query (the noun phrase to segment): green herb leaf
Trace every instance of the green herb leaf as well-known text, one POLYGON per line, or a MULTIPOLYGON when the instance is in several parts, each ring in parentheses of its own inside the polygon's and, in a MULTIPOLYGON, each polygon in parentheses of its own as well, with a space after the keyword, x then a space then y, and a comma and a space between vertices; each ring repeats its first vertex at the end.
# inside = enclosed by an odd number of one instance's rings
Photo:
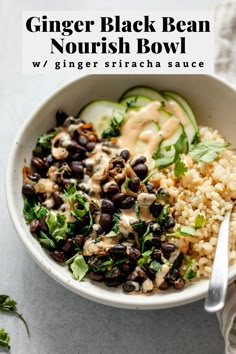
POLYGON ((153 176, 157 174, 157 173, 158 172, 154 171, 150 173, 146 178, 141 181, 143 184, 147 183, 153 176))
POLYGON ((205 215, 200 214, 196 217, 195 222, 195 229, 196 229, 200 228, 205 225, 206 221, 205 217, 203 216, 205 215))
POLYGON ((84 259, 83 255, 79 254, 74 258, 74 259, 71 265, 71 269, 74 277, 75 279, 81 281, 84 277, 88 271, 89 269, 88 265, 87 264, 84 259))
POLYGON ((48 237, 46 233, 41 230, 39 231, 39 235, 38 239, 40 243, 42 246, 43 247, 49 250, 57 248, 56 247, 56 246, 53 240, 48 237))
POLYGON ((153 260, 150 265, 150 268, 154 270, 156 272, 158 272, 162 267, 162 265, 158 262, 155 260, 153 260))
POLYGON ((116 236, 119 233, 120 221, 121 214, 119 213, 115 213, 114 215, 113 213, 112 221, 115 222, 115 223, 112 228, 112 230, 116 236))
POLYGON ((153 251, 154 247, 152 249, 147 251, 143 253, 142 252, 142 256, 138 261, 138 265, 141 266, 144 264, 149 264, 152 260, 151 255, 153 251))
POLYGON ((32 220, 36 219, 41 220, 43 216, 47 214, 48 212, 48 210, 44 207, 40 206, 40 204, 38 204, 33 200, 27 199, 29 198, 24 198, 24 203, 23 214, 27 224, 31 222, 32 220))
POLYGON ((17 311, 17 306, 16 308, 17 303, 7 295, 0 295, 0 311, 6 312, 10 312, 15 313, 20 320, 24 323, 28 335, 29 337, 29 329, 27 323, 21 314, 17 311))
POLYGON ((10 349, 10 337, 9 333, 5 330, 6 329, 0 328, 0 347, 7 347, 5 348, 10 349))
POLYGON ((58 133, 59 129, 56 129, 56 130, 48 134, 44 134, 39 137, 37 144, 41 146, 44 150, 50 151, 51 149, 51 141, 56 135, 58 133))
POLYGON ((193 270, 194 264, 195 266, 196 260, 194 259, 193 258, 190 262, 188 267, 183 276, 183 279, 186 280, 190 280, 194 278, 196 276, 197 272, 193 270))
POLYGON ((187 136, 184 131, 178 139, 175 144, 166 147, 166 151, 170 151, 170 155, 164 156, 160 154, 159 149, 154 153, 152 157, 156 160, 157 167, 160 169, 167 167, 175 163, 174 172, 176 177, 181 178, 183 175, 187 170, 186 166, 184 164, 181 160, 179 156, 180 154, 184 153, 188 153, 189 146, 188 145, 188 140, 187 136))
POLYGON ((169 204, 165 204, 160 214, 157 219, 157 224, 158 222, 161 226, 162 225, 164 221, 168 218, 170 210, 170 206, 169 204))
POLYGON ((125 182, 125 183, 124 187, 126 191, 127 189, 128 191, 129 187, 128 185, 131 180, 132 179, 128 177, 125 182))
POLYGON ((187 167, 186 166, 181 160, 179 156, 178 157, 175 163, 174 170, 174 174, 177 178, 181 178, 185 173, 187 171, 187 167))
POLYGON ((190 153, 194 161, 198 162, 200 161, 205 162, 207 163, 212 162, 217 158, 221 151, 231 145, 228 143, 222 143, 214 141, 209 140, 205 140, 196 145, 192 151, 190 153))
POLYGON ((141 251, 144 252, 145 243, 149 240, 153 239, 153 235, 150 231, 150 226, 148 226, 146 231, 142 237, 141 247, 141 251))
POLYGON ((198 130, 193 137, 191 144, 194 145, 198 144, 200 141, 200 135, 198 130))
POLYGON ((183 132, 180 136, 179 138, 173 146, 174 146, 175 150, 175 162, 179 154, 186 153, 184 154, 188 153, 188 148, 189 150, 188 144, 188 140, 187 136, 185 132, 183 132))
POLYGON ((66 219, 66 216, 62 214, 59 213, 53 214, 51 211, 46 218, 46 223, 48 226, 50 235, 57 241, 64 240, 66 237, 67 231, 68 231, 66 219))
POLYGON ((196 231, 194 227, 190 226, 182 226, 181 228, 176 231, 175 232, 166 234, 166 236, 175 236, 179 237, 184 236, 196 236, 196 231))
POLYGON ((118 109, 115 109, 113 113, 113 117, 110 123, 110 127, 103 131, 102 136, 102 138, 107 139, 114 137, 120 136, 121 131, 121 127, 124 121, 124 112, 118 109))
MULTIPOLYGON (((79 191, 77 190, 77 186, 75 183, 74 185, 68 188, 62 196, 63 199, 67 200, 70 204, 73 210, 72 214, 80 221, 83 219, 86 214, 90 212, 90 207, 89 209, 90 204, 88 199, 79 191)), ((90 213, 90 223, 92 217, 90 213)))

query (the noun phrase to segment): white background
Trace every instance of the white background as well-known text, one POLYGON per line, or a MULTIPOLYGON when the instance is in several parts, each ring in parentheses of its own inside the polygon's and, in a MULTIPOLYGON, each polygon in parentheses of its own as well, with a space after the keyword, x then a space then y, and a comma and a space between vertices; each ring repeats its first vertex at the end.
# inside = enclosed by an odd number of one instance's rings
POLYGON ((0 79, 1 126, 0 131, 0 210, 0 292, 9 294, 18 301, 20 311, 24 314, 30 326, 31 336, 29 341, 21 322, 14 317, 0 314, 0 327, 4 327, 11 333, 12 343, 12 354, 137 354, 145 353, 152 354, 200 354, 223 354, 224 346, 220 333, 216 317, 205 313, 203 309, 203 301, 174 309, 158 311, 131 311, 114 309, 93 303, 69 292, 46 275, 33 261, 27 253, 19 240, 10 220, 6 206, 4 184, 5 166, 11 143, 21 125, 31 110, 54 89, 75 75, 73 74, 23 76, 21 72, 21 36, 20 27, 22 10, 78 10, 83 9, 87 10, 106 9, 117 7, 117 9, 155 10, 163 6, 171 8, 180 4, 182 9, 206 6, 214 7, 214 1, 198 0, 154 1, 121 1, 117 2, 105 1, 51 0, 32 1, 28 0, 17 1, 1 0, 0 5, 1 24, 0 29, 0 56, 1 60, 0 79))

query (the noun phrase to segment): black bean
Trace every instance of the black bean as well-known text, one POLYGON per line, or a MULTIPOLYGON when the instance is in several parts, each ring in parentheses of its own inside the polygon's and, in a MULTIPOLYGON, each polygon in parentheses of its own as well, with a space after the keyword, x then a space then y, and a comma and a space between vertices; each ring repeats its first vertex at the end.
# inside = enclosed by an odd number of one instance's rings
POLYGON ((122 272, 127 273, 129 273, 131 270, 130 264, 128 263, 123 263, 121 266, 121 268, 122 272))
POLYGON ((86 144, 86 146, 85 146, 87 151, 89 152, 93 151, 96 145, 96 143, 94 142, 88 142, 90 143, 86 144))
POLYGON ((131 248, 128 256, 130 261, 132 262, 136 262, 141 255, 141 253, 138 249, 134 248, 131 248))
POLYGON ((82 179, 84 176, 84 169, 82 165, 79 161, 73 161, 70 165, 70 167, 74 175, 78 178, 82 179))
POLYGON ((115 203, 120 204, 126 197, 127 196, 123 193, 117 193, 112 197, 112 201, 115 203))
POLYGON ((173 267, 178 268, 181 266, 183 261, 184 257, 183 253, 181 252, 175 260, 173 264, 173 267))
POLYGON ((62 251, 67 252, 68 252, 72 251, 74 247, 74 243, 72 239, 70 238, 68 238, 62 248, 62 251))
POLYGON ((175 282, 173 281, 176 281, 180 276, 179 270, 175 268, 173 268, 166 274, 165 279, 166 281, 172 284, 175 282))
POLYGON ((129 280, 125 282, 125 284, 124 282, 122 286, 124 291, 127 292, 131 292, 135 291, 136 287, 133 281, 129 280))
POLYGON ((107 193, 111 195, 112 196, 120 192, 118 191, 120 190, 118 185, 114 183, 112 184, 108 187, 108 189, 107 193))
POLYGON ((154 249, 152 254, 154 259, 161 259, 162 253, 163 252, 159 249, 154 249))
POLYGON ((60 196, 60 194, 57 190, 56 192, 53 192, 53 198, 55 205, 55 206, 57 209, 63 204, 63 200, 60 196))
POLYGON ((150 242, 151 242, 152 245, 158 248, 162 247, 161 246, 161 241, 159 237, 156 236, 152 238, 150 242))
POLYGON ((163 243, 162 242, 162 247, 163 251, 165 251, 167 253, 171 253, 175 251, 176 250, 176 246, 174 244, 167 242, 163 243))
POLYGON ((35 192, 35 190, 33 186, 29 184, 24 184, 22 187, 22 191, 23 195, 27 197, 31 197, 34 196, 35 192))
POLYGON ((58 110, 56 113, 56 118, 57 126, 59 126, 63 125, 65 121, 68 116, 69 115, 62 110, 58 110))
POLYGON ((181 289, 185 286, 185 283, 183 279, 181 278, 180 278, 175 281, 174 282, 174 287, 176 290, 180 290, 181 289))
POLYGON ((30 232, 33 233, 34 233, 40 229, 40 225, 39 220, 35 219, 31 221, 30 226, 30 232))
POLYGON ((51 257, 55 259, 57 262, 62 263, 66 261, 66 258, 64 253, 65 252, 56 250, 54 251, 53 251, 50 253, 51 257))
POLYGON ((101 226, 103 230, 104 231, 108 231, 112 224, 112 216, 110 214, 106 213, 102 213, 100 217, 99 223, 101 226))
POLYGON ((120 204, 120 208, 123 209, 129 209, 133 207, 135 203, 135 199, 132 197, 126 197, 120 204))
POLYGON ((170 196, 167 188, 160 187, 157 191, 157 193, 158 197, 165 198, 169 198, 169 196, 170 196))
POLYGON ((37 157, 32 157, 31 162, 32 167, 37 171, 43 171, 45 169, 45 165, 43 160, 41 158, 37 157))
POLYGON ((159 286, 159 289, 162 290, 167 290, 169 287, 169 285, 167 281, 163 281, 159 286))
POLYGON ((149 279, 151 279, 153 282, 155 279, 156 274, 155 271, 152 269, 151 269, 149 265, 146 264, 143 266, 149 279))
POLYGON ((70 156, 71 161, 82 161, 85 157, 84 153, 74 153, 71 155, 70 156))
POLYGON ((130 164, 132 167, 133 167, 139 164, 144 164, 146 161, 146 157, 144 156, 138 156, 134 158, 133 158, 130 164))
POLYGON ((154 218, 157 218, 160 214, 163 209, 164 206, 161 203, 155 202, 150 206, 150 211, 154 218))
POLYGON ((162 234, 162 230, 159 224, 160 223, 158 223, 154 221, 148 221, 147 224, 149 226, 149 230, 152 232, 155 237, 158 236, 160 236, 162 234))
POLYGON ((95 272, 89 272, 89 273, 88 275, 90 279, 95 281, 99 281, 99 282, 104 280, 104 274, 95 272))
POLYGON ((130 158, 130 154, 129 150, 125 149, 121 151, 120 156, 126 161, 130 158))
POLYGON ((137 272, 139 280, 138 278, 138 281, 141 281, 147 278, 147 275, 144 269, 140 268, 137 272))
POLYGON ((155 193, 156 191, 156 189, 154 185, 150 183, 147 183, 146 186, 148 193, 155 193))
POLYGON ((145 178, 146 177, 148 173, 148 169, 146 165, 144 164, 140 164, 142 163, 135 165, 133 168, 133 170, 136 174, 141 180, 145 178))
POLYGON ((136 193, 137 192, 138 192, 140 185, 140 179, 137 177, 133 177, 128 183, 128 188, 132 191, 136 193))
POLYGON ((84 146, 88 143, 88 139, 84 136, 79 136, 78 139, 78 143, 83 146, 84 146))
POLYGON ((54 163, 54 159, 52 155, 50 154, 46 157, 45 162, 46 166, 49 167, 54 163))
POLYGON ((44 215, 40 221, 39 223, 40 227, 41 230, 45 232, 48 232, 48 226, 46 222, 47 216, 48 215, 44 215))
POLYGON ((76 235, 74 240, 77 245, 82 246, 83 246, 83 245, 85 241, 85 239, 83 235, 77 234, 79 235, 76 235))
POLYGON ((77 142, 72 140, 70 144, 67 146, 67 150, 71 152, 78 153, 82 153, 80 152, 85 153, 86 151, 86 149, 82 146, 77 143, 77 142))
POLYGON ((36 172, 34 173, 33 174, 28 176, 29 179, 34 182, 37 182, 41 177, 39 173, 36 172))
POLYGON ((101 203, 101 209, 102 213, 104 213, 113 214, 115 209, 114 203, 111 200, 107 199, 103 199, 101 203))
POLYGON ((170 229, 174 227, 175 225, 175 221, 173 217, 168 217, 163 224, 163 228, 168 229, 170 229))
POLYGON ((113 279, 117 277, 121 274, 121 272, 119 268, 116 268, 112 270, 112 272, 106 275, 106 279, 109 279, 107 278, 113 279))
POLYGON ((114 278, 109 278, 105 279, 104 283, 105 283, 106 286, 111 287, 115 287, 119 286, 122 282, 122 278, 121 280, 120 277, 115 277, 117 278, 112 279, 114 278))
POLYGON ((127 247, 121 244, 118 244, 114 246, 109 249, 109 253, 115 257, 121 257, 126 254, 126 251, 127 247))

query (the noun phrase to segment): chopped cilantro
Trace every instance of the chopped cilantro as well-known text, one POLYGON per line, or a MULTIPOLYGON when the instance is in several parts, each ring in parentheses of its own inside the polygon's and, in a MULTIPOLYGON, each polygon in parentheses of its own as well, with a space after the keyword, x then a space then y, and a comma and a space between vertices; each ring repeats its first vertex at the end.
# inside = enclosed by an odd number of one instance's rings
POLYGON ((88 272, 89 268, 82 254, 77 254, 70 266, 74 277, 77 280, 82 280, 86 274, 88 272))
POLYGON ((58 213, 54 214, 55 213, 50 212, 47 217, 46 219, 46 223, 49 229, 49 234, 57 241, 64 240, 66 237, 67 231, 68 231, 66 219, 66 216, 62 214, 58 213))
POLYGON ((40 206, 40 204, 38 204, 33 200, 27 199, 29 198, 24 198, 24 201, 23 214, 27 224, 31 222, 32 220, 36 219, 41 220, 43 216, 47 214, 48 212, 48 210, 44 207, 40 206))
POLYGON ((113 117, 110 123, 110 125, 107 129, 103 131, 102 136, 102 138, 107 139, 114 137, 120 136, 121 131, 121 127, 124 122, 124 112, 118 109, 115 109, 113 113, 113 117))
POLYGON ((151 255, 153 251, 154 247, 150 250, 145 251, 147 252, 142 253, 142 257, 138 260, 138 265, 141 266, 145 264, 147 264, 151 263, 152 260, 151 255))
POLYGON ((47 234, 41 230, 39 231, 39 235, 38 239, 41 245, 45 248, 51 250, 51 249, 55 249, 56 247, 55 242, 50 238, 49 238, 47 234))
POLYGON ((186 280, 190 280, 194 278, 196 276, 197 272, 193 270, 194 264, 195 266, 196 261, 197 260, 193 259, 189 262, 189 264, 186 271, 185 272, 183 276, 183 279, 186 280))
POLYGON ((7 347, 5 348, 10 349, 10 337, 9 333, 5 330, 6 329, 0 328, 0 347, 7 347))
POLYGON ((214 141, 209 140, 205 140, 196 145, 192 151, 190 153, 192 156, 193 160, 197 162, 201 161, 206 163, 213 162, 218 156, 221 151, 231 145, 228 143, 222 143, 214 141))
POLYGON ((155 260, 153 260, 150 265, 150 268, 154 270, 156 272, 158 272, 162 267, 161 263, 160 263, 155 260))
POLYGON ((185 173, 187 171, 187 167, 186 166, 181 160, 179 156, 178 157, 175 163, 174 170, 174 174, 177 178, 181 178, 185 173))
POLYGON ((195 219, 195 227, 194 225, 195 229, 196 229, 200 228, 206 224, 206 220, 204 216, 205 215, 199 214, 195 219))
POLYGON ((170 210, 170 206, 169 204, 165 204, 160 214, 157 219, 157 224, 158 222, 161 226, 167 218, 168 218, 170 210))

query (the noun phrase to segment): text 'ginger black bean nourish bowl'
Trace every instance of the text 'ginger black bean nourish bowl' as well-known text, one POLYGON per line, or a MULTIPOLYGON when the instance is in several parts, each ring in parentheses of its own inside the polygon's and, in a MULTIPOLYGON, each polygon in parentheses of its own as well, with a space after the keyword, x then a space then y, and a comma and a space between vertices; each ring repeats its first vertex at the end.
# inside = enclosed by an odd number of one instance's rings
MULTIPOLYGON (((218 132, 208 127, 198 127, 193 113, 187 102, 176 93, 166 91, 160 93, 148 87, 135 87, 125 92, 119 102, 100 100, 91 102, 82 109, 76 118, 69 116, 60 109, 56 114, 57 126, 39 137, 31 161, 31 167, 27 166, 23 167, 23 186, 24 206, 23 213, 32 233, 56 261, 67 264, 75 279, 80 281, 86 276, 95 281, 104 282, 107 286, 114 287, 122 284, 123 290, 128 293, 162 291, 172 287, 179 290, 196 278, 209 277, 214 256, 220 224, 226 211, 231 208, 232 199, 236 198, 236 183, 233 177, 236 173, 236 156, 218 132)), ((236 259, 236 253, 232 241, 230 247, 230 263, 236 259)), ((231 222, 231 237, 236 234, 235 223, 231 222)), ((233 210, 232 219, 236 219, 236 214, 233 210)))

